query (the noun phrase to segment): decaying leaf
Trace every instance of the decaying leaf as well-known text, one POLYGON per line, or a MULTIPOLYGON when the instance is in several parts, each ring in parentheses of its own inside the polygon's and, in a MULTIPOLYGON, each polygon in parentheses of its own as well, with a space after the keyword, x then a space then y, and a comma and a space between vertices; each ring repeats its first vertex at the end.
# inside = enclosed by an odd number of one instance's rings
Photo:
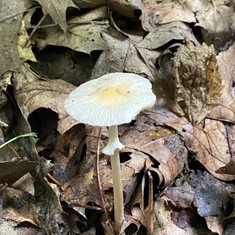
POLYGON ((218 70, 215 54, 213 47, 209 47, 204 44, 200 47, 195 47, 190 43, 185 46, 180 47, 176 54, 174 58, 173 65, 173 73, 176 80, 175 89, 176 106, 174 108, 177 113, 184 114, 194 124, 198 123, 205 118, 212 108, 218 104, 218 100, 220 96, 222 87, 221 80, 218 70))
POLYGON ((180 46, 172 61, 172 67, 169 66, 167 71, 161 70, 160 68, 160 76, 158 77, 156 82, 164 92, 168 106, 179 115, 187 117, 190 122, 194 125, 199 123, 206 117, 213 107, 214 107, 218 104, 222 87, 222 82, 218 70, 217 63, 213 46, 208 47, 205 43, 201 46, 195 46, 190 42, 186 42, 186 45, 180 46))

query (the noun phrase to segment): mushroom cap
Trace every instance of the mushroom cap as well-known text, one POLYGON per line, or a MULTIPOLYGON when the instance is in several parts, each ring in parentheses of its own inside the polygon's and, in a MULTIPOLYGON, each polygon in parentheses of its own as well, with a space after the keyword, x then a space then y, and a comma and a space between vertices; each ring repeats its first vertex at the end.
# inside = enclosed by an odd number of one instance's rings
POLYGON ((131 73, 119 73, 118 72, 104 75, 99 78, 84 83, 70 93, 69 97, 65 101, 64 106, 69 115, 80 122, 95 126, 113 126, 131 122, 141 110, 153 106, 155 102, 156 98, 152 91, 152 85, 148 80, 138 75, 131 73))

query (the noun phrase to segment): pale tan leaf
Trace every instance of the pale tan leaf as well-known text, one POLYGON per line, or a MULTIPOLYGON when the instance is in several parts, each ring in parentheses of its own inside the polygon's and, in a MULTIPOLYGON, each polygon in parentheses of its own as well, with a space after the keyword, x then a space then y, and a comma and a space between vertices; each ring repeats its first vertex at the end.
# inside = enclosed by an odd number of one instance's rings
POLYGON ((27 25, 29 25, 32 15, 35 11, 35 9, 28 11, 24 16, 21 22, 20 28, 19 30, 18 47, 18 51, 19 57, 25 61, 29 60, 32 61, 36 62, 37 61, 32 51, 32 47, 33 46, 29 45, 28 46, 29 36, 27 32, 27 25))

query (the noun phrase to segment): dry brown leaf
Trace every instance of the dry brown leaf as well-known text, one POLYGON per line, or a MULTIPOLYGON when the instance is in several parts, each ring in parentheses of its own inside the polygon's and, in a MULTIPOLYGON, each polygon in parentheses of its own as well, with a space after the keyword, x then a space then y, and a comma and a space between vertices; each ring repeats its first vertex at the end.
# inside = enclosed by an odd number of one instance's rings
POLYGON ((235 159, 233 156, 230 161, 224 166, 219 168, 216 172, 217 173, 224 174, 235 175, 235 159))
POLYGON ((105 0, 93 0, 85 1, 77 0, 73 0, 73 1, 76 5, 77 6, 80 8, 85 9, 83 8, 88 9, 95 8, 105 4, 106 3, 105 0))
POLYGON ((2 218, 18 222, 19 223, 24 222, 28 222, 37 226, 38 226, 38 223, 35 218, 36 214, 36 208, 34 203, 33 202, 32 197, 29 193, 25 192, 12 188, 8 187, 9 188, 4 189, 3 194, 4 209, 2 212, 2 218))
POLYGON ((161 1, 158 3, 156 3, 150 0, 144 0, 142 8, 141 7, 142 12, 142 16, 141 16, 143 27, 146 31, 150 31, 150 32, 156 29, 159 24, 165 24, 178 21, 190 23, 196 22, 196 20, 194 14, 191 9, 186 5, 188 4, 182 4, 181 1, 174 1, 170 0, 166 1, 161 1))
POLYGON ((46 13, 47 13, 51 16, 55 23, 59 25, 64 32, 68 31, 67 30, 66 15, 66 9, 70 7, 77 8, 77 7, 72 0, 59 0, 61 1, 53 0, 37 0, 35 1, 39 2, 45 12, 46 13))
POLYGON ((53 160, 54 164, 53 171, 53 177, 55 177, 59 182, 63 184, 75 176, 77 172, 81 157, 83 152, 82 152, 85 142, 85 125, 81 124, 79 124, 74 126, 64 133, 63 135, 59 137, 57 142, 50 156, 53 160))
POLYGON ((216 49, 223 47, 232 39, 235 31, 235 26, 234 21, 235 17, 234 2, 233 0, 224 1, 226 0, 215 0, 208 2, 207 0, 203 0, 198 4, 196 9, 194 9, 196 17, 198 23, 196 25, 202 27, 202 32, 203 40, 208 44, 213 44, 216 49))
POLYGON ((164 198, 159 198, 155 201, 154 206, 154 214, 156 218, 157 223, 154 226, 154 234, 159 235, 166 234, 166 235, 170 234, 179 235, 193 235, 197 234, 194 228, 188 225, 187 225, 182 228, 176 225, 172 219, 174 211, 174 208, 170 205, 168 203, 164 198))
POLYGON ((192 172, 186 176, 179 177, 175 183, 175 186, 171 186, 166 189, 161 198, 174 205, 173 213, 179 213, 174 215, 177 217, 173 219, 179 227, 184 226, 181 228, 188 227, 195 227, 195 234, 201 233, 202 234, 207 234, 205 226, 200 226, 196 225, 197 221, 201 217, 205 217, 208 229, 221 235, 224 228, 224 219, 229 206, 229 201, 232 200, 232 195, 229 191, 233 191, 234 187, 228 190, 226 183, 220 181, 215 178, 206 172, 202 173, 198 170, 197 173, 192 172), (196 208, 197 212, 200 216, 196 215, 192 206, 193 204, 196 208), (187 216, 178 214, 183 211, 185 211, 187 216), (192 221, 196 221, 193 225, 192 221), (175 211, 176 207, 178 209, 175 211))
POLYGON ((123 15, 129 18, 135 18, 134 10, 139 9, 139 8, 142 4, 142 1, 140 0, 129 1, 121 0, 109 0, 107 3, 110 8, 115 11, 122 15, 123 15))
POLYGON ((108 26, 107 22, 100 20, 100 24, 96 23, 89 22, 85 24, 79 24, 71 26, 67 31, 66 34, 57 27, 49 28, 38 30, 37 34, 33 35, 32 41, 35 41, 39 50, 43 49, 49 45, 66 47, 76 51, 85 53, 89 54, 93 51, 98 50, 107 50, 108 48, 101 36, 101 33, 107 30, 108 26))
POLYGON ((223 218, 214 216, 207 216, 209 217, 205 217, 206 223, 207 223, 207 227, 212 231, 210 232, 217 233, 219 235, 225 234, 223 232, 224 229, 222 228, 224 227, 223 218))
MULTIPOLYGON (((1 168, 0 177, 0 184, 3 183, 11 184, 18 180, 19 179, 24 175, 29 172, 33 171, 35 168, 39 163, 25 160, 15 159, 16 160, 8 161, 1 161, 0 164, 0 170, 1 168)), ((3 152, 5 151, 0 151, 3 152)))
POLYGON ((109 10, 107 6, 102 6, 91 10, 86 13, 82 14, 83 15, 74 16, 67 21, 68 25, 70 25, 75 24, 73 25, 80 24, 85 24, 89 23, 94 22, 94 23, 98 21, 103 20, 103 21, 108 18, 109 10))
POLYGON ((140 126, 137 125, 135 128, 130 128, 127 133, 120 138, 122 142, 126 147, 135 149, 149 156, 151 156, 149 166, 152 164, 158 165, 159 163, 158 169, 161 173, 164 180, 164 184, 167 185, 180 173, 183 168, 185 160, 186 160, 187 152, 181 139, 173 130, 165 128, 155 127, 148 118, 139 116, 138 123, 140 123, 140 126))
MULTIPOLYGON (((112 206, 112 199, 113 195, 109 192, 112 188, 112 177, 110 164, 108 158, 106 158, 102 155, 100 156, 99 169, 99 179, 97 177, 96 167, 95 165, 96 157, 98 132, 98 128, 88 127, 87 130, 86 144, 87 144, 86 156, 81 161, 79 165, 79 170, 77 175, 63 186, 64 191, 62 194, 63 199, 68 203, 70 203, 73 208, 81 214, 84 215, 85 209, 88 202, 92 202, 103 207, 103 206, 109 210, 111 210, 112 206), (98 181, 100 178, 100 185, 103 186, 99 190, 98 181)), ((134 150, 129 149, 125 149, 120 155, 121 160, 123 159, 122 167, 123 189, 125 197, 125 205, 129 202, 132 195, 137 185, 139 173, 143 171, 145 165, 145 161, 144 154, 138 152, 134 150)), ((105 135, 107 131, 103 128, 105 135)), ((103 146, 101 142, 101 149, 103 146)))
POLYGON ((32 61, 36 62, 37 61, 34 55, 32 50, 32 46, 27 43, 30 40, 27 31, 27 26, 31 20, 31 18, 33 14, 35 11, 35 9, 31 9, 25 14, 21 21, 21 24, 19 29, 18 44, 18 53, 20 58, 24 61, 32 61))
POLYGON ((104 50, 99 57, 93 69, 92 74, 92 78, 96 78, 101 76, 107 73, 114 72, 122 71, 125 69, 128 50, 129 48, 129 40, 124 36, 111 28, 107 31, 109 32, 104 32, 102 33, 102 37, 106 45, 108 46, 109 50, 104 50))
POLYGON ((18 54, 18 32, 20 27, 21 21, 22 16, 29 6, 27 1, 17 1, 17 2, 13 0, 9 1, 5 0, 1 1, 0 8, 0 18, 1 16, 0 25, 0 39, 1 43, 0 52, 1 55, 0 60, 1 67, 0 68, 0 77, 4 73, 8 71, 18 71, 20 68, 22 63, 18 54))
POLYGON ((14 81, 15 97, 20 108, 24 111, 24 115, 27 117, 34 111, 40 108, 48 108, 57 113, 58 113, 60 121, 58 125, 58 132, 63 133, 73 125, 77 122, 70 117, 69 117, 65 110, 63 105, 64 101, 67 96, 75 87, 72 85, 62 80, 43 80, 39 79, 29 70, 23 68, 25 75, 21 74, 15 74, 14 81))
POLYGON ((102 32, 102 37, 110 50, 104 50, 97 61, 92 73, 92 78, 96 78, 106 73, 122 71, 131 72, 149 77, 149 78, 153 78, 153 75, 148 66, 139 54, 138 49, 133 42, 124 35, 119 32, 112 29, 110 29, 106 32, 102 32))
POLYGON ((232 157, 233 156, 230 150, 231 146, 228 140, 234 140, 234 134, 233 136, 234 131, 227 133, 226 126, 227 124, 215 120, 205 119, 204 126, 199 126, 189 129, 183 133, 185 139, 185 143, 189 151, 190 151, 194 154, 196 159, 213 175, 218 178, 222 180, 235 180, 235 175, 231 174, 224 174, 216 173, 218 169, 227 165, 232 157))
POLYGON ((194 35, 192 33, 191 29, 185 24, 181 22, 175 22, 173 23, 169 23, 169 24, 157 27, 154 31, 148 33, 143 40, 139 43, 138 42, 138 47, 152 49, 157 49, 174 40, 179 40, 183 41, 186 37, 192 41, 196 44, 198 44, 198 42, 194 35))
MULTIPOLYGON (((71 180, 64 184, 63 188, 63 192, 61 194, 62 200, 67 202, 71 207, 86 218, 85 211, 87 204, 91 202, 96 204, 102 206, 102 203, 100 195, 100 190, 97 183, 97 179, 94 170, 95 154, 89 153, 87 152, 85 157, 81 160, 79 168, 79 173, 71 180)), ((106 183, 111 176, 111 170, 104 163, 104 166, 106 169, 104 177, 106 177, 106 183)), ((106 209, 110 208, 110 204, 106 201, 106 209)), ((100 164, 100 168, 103 168, 103 164, 100 164)), ((98 206, 97 209, 101 209, 98 206)))
POLYGON ((235 58, 235 44, 229 48, 229 50, 220 53, 217 57, 218 65, 220 74, 223 80, 223 87, 221 91, 221 97, 219 100, 219 105, 213 109, 212 110, 209 116, 214 119, 224 120, 230 122, 235 123, 235 85, 234 87, 235 81, 235 62, 234 64, 235 58))

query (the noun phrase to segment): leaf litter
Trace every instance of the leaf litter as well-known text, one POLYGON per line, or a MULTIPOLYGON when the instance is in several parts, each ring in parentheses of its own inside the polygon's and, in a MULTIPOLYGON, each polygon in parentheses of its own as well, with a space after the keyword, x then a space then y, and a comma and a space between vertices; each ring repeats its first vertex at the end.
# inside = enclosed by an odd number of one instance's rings
POLYGON ((234 20, 235 14, 233 1, 156 1, 123 1, 115 0, 108 3, 101 1, 69 1, 60 3, 49 1, 10 3, 2 2, 0 17, 2 44, 1 49, 1 90, 0 115, 1 141, 5 142, 15 136, 32 131, 39 133, 37 140, 32 137, 21 139, 1 149, 0 174, 2 208, 1 227, 24 234, 114 234, 113 211, 113 198, 110 159, 99 152, 107 144, 107 129, 87 126, 73 120, 65 111, 63 105, 65 98, 76 86, 109 72, 132 72, 148 78, 154 85, 154 90, 158 99, 154 108, 145 111, 129 124, 125 124, 119 127, 120 139, 126 148, 121 151, 121 159, 125 213, 124 229, 126 234, 230 234, 234 232, 234 129, 234 20))

